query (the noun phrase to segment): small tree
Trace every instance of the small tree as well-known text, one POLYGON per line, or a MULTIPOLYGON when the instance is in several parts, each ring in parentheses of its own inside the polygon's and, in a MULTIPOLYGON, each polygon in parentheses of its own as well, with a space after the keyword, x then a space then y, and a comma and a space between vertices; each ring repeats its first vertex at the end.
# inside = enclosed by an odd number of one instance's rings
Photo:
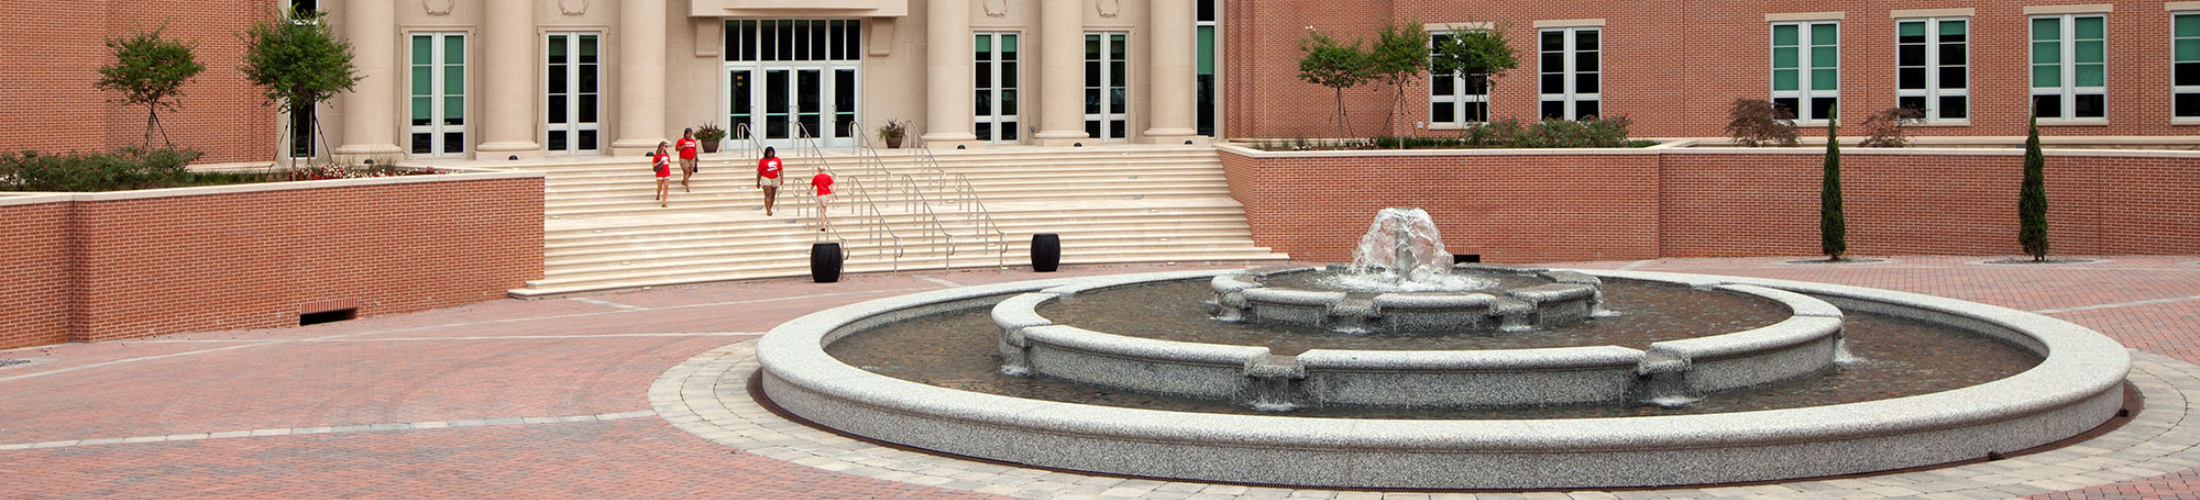
POLYGON ((2033 257, 2034 262, 2044 262, 2049 249, 2047 213, 2047 199, 2044 186, 2044 155, 2041 147, 2036 114, 2030 120, 2024 159, 2024 170, 2019 202, 2020 228, 2019 241, 2026 253, 2033 257))
POLYGON ((1371 77, 1392 86, 1394 90, 1394 100, 1389 113, 1390 135, 1398 135, 1400 121, 1405 115, 1405 100, 1404 85, 1419 80, 1430 67, 1430 37, 1416 20, 1394 20, 1384 22, 1378 31, 1376 40, 1369 53, 1369 73, 1371 77))
POLYGON ((1859 145, 1863 147, 1905 147, 1909 144, 1904 125, 1924 119, 1924 114, 1920 109, 1897 107, 1888 109, 1867 118, 1863 125, 1867 136, 1859 145))
POLYGON ((1370 79, 1369 64, 1370 57, 1362 48, 1362 40, 1356 39, 1348 46, 1325 34, 1310 28, 1308 35, 1300 40, 1301 58, 1299 62, 1299 78, 1304 81, 1333 89, 1336 97, 1336 122, 1340 139, 1350 137, 1347 121, 1347 112, 1342 99, 1343 90, 1363 84, 1370 79))
MULTIPOLYGON (((1465 77, 1470 89, 1480 88, 1485 94, 1492 92, 1494 80, 1519 65, 1517 54, 1508 35, 1510 24, 1498 23, 1487 29, 1477 29, 1454 32, 1432 47, 1431 73, 1439 75, 1459 75, 1465 77)), ((1489 123, 1489 108, 1485 104, 1476 120, 1483 123, 1489 123)))
MULTIPOLYGON (((251 83, 264 88, 265 103, 277 105, 283 113, 310 113, 317 103, 327 100, 337 93, 350 91, 361 77, 352 63, 353 54, 349 42, 336 37, 324 19, 325 13, 313 11, 295 12, 286 9, 279 15, 257 22, 241 34, 247 45, 244 65, 240 69, 251 83)), ((318 137, 319 124, 317 116, 310 126, 314 129, 309 137, 318 137)))
POLYGON ((1730 108, 1730 124, 1725 128, 1736 144, 1749 147, 1768 145, 1787 146, 1797 146, 1798 140, 1792 114, 1775 106, 1768 101, 1749 99, 1736 99, 1730 108))
POLYGON ((1826 152, 1824 158, 1821 198, 1821 242, 1822 250, 1830 261, 1841 261, 1846 250, 1844 214, 1840 167, 1840 148, 1838 140, 1838 117, 1829 118, 1826 152))
POLYGON ((126 105, 143 105, 148 107, 148 120, 144 140, 148 147, 156 129, 169 147, 174 145, 159 122, 158 113, 161 109, 177 109, 173 98, 181 97, 181 87, 205 68, 195 60, 193 44, 162 37, 163 27, 129 36, 105 39, 105 45, 114 52, 115 61, 98 69, 101 76, 96 85, 99 90, 117 92, 123 95, 112 101, 126 105))

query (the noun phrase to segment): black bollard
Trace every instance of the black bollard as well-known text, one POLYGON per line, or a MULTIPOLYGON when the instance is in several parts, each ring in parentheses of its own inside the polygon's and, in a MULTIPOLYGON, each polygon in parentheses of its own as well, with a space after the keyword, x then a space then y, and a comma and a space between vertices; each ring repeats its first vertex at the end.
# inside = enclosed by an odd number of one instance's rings
POLYGON ((1053 272, 1057 270, 1060 261, 1061 253, 1060 239, 1057 234, 1046 233, 1048 234, 1035 234, 1032 241, 1030 254, 1033 268, 1035 272, 1053 272))
POLYGON ((837 282, 842 270, 843 261, 842 256, 842 250, 839 243, 815 243, 810 253, 810 268, 814 281, 818 283, 830 283, 837 282))

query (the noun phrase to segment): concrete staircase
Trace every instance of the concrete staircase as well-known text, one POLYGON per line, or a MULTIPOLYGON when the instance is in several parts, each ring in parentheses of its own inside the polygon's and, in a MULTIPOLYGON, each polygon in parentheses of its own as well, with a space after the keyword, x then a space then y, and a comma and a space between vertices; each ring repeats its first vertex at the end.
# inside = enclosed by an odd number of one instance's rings
POLYGON ((522 298, 732 280, 807 276, 810 244, 841 241, 848 252, 846 273, 1026 265, 1032 233, 1057 233, 1062 238, 1063 264, 1266 262, 1288 260, 1287 256, 1253 244, 1242 207, 1229 197, 1219 158, 1210 147, 1115 146, 1077 149, 1012 147, 936 152, 939 170, 919 169, 910 150, 881 150, 879 160, 893 178, 862 168, 853 150, 826 151, 821 158, 840 178, 859 177, 879 213, 869 220, 857 220, 858 202, 845 190, 830 210, 836 231, 822 233, 806 213, 811 201, 803 182, 816 170, 820 158, 786 154, 786 179, 774 216, 764 216, 761 191, 754 187, 753 156, 742 151, 706 156, 689 192, 682 192, 675 175, 669 208, 653 202, 654 179, 640 158, 554 159, 522 163, 470 162, 465 166, 534 170, 546 172, 545 277, 510 293, 522 298), (989 227, 973 216, 970 202, 952 203, 923 174, 943 172, 965 176, 993 223, 989 227), (913 207, 901 176, 911 174, 930 203, 913 207))

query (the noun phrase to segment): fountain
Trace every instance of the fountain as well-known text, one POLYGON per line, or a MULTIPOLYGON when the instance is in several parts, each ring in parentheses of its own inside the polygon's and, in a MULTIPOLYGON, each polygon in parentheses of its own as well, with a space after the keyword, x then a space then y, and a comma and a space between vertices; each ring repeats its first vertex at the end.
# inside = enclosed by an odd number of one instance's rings
POLYGON ((1380 214, 1350 266, 1158 273, 1059 279, 966 287, 871 301, 804 316, 774 330, 759 343, 763 392, 778 405, 811 421, 870 438, 950 453, 1040 466, 1173 479, 1345 487, 1484 488, 1618 487, 1756 481, 1876 471, 1978 458, 2058 441, 2096 426, 2117 412, 2130 357, 2119 344, 2082 327, 2021 311, 1908 293, 1781 280, 1627 271, 1573 271, 1521 266, 1452 265, 1424 212, 1397 208, 1380 214), (1874 362, 1849 364, 1846 348, 1859 345, 1874 362), (1596 314, 1608 298, 1627 315, 1596 314))

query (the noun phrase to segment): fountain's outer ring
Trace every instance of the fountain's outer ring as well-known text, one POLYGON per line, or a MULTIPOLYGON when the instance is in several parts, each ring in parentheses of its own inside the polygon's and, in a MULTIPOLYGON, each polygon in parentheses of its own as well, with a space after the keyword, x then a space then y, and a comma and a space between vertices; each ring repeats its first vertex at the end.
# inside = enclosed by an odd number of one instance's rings
MULTIPOLYGON (((1702 415, 1544 420, 1375 420, 1185 413, 1041 401, 947 389, 869 373, 828 356, 822 347, 841 336, 892 321, 992 304, 1012 294, 1081 283, 1076 279, 1007 283, 922 293, 849 305, 804 316, 775 328, 758 344, 765 393, 779 405, 813 422, 875 439, 962 455, 1049 467, 1180 479, 1342 487, 1494 488, 1585 488, 1760 481, 1864 472, 1945 463, 2036 446, 2078 434, 2111 418, 2119 407, 2130 355, 2115 341, 2078 325, 2022 311, 1937 297, 1865 288, 1777 280, 1642 272, 1594 271, 1600 277, 1691 282, 1700 287, 1751 285, 1808 294, 1842 307, 1951 324, 1999 337, 2045 355, 2043 363, 2011 377, 1952 391, 1860 403, 1780 410, 1702 415)), ((1188 272, 1101 278, 1105 279, 1203 278, 1214 273, 1188 272)))

